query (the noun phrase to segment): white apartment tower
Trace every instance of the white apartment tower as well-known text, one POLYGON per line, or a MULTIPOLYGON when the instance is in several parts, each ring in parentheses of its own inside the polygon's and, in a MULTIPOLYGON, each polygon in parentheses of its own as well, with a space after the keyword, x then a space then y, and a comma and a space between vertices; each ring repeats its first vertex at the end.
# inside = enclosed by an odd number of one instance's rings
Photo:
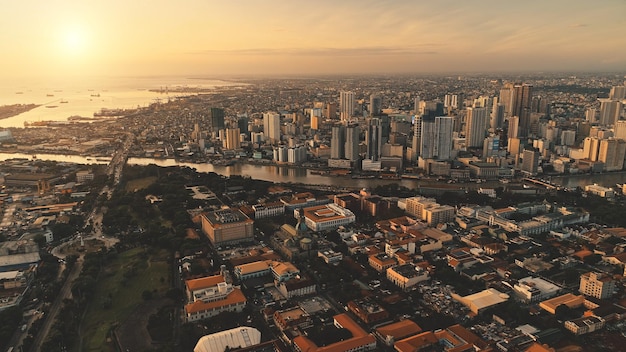
POLYGON ((340 94, 340 116, 342 121, 348 120, 354 115, 355 107, 355 94, 350 91, 341 91, 340 94))
POLYGON ((469 148, 475 148, 482 147, 484 142, 485 134, 488 124, 488 118, 487 109, 482 107, 481 108, 477 108, 467 107, 466 124, 466 146, 469 148))
POLYGON ((263 112, 264 133, 267 141, 272 144, 277 144, 281 141, 280 132, 280 114, 273 112, 268 112, 264 113, 263 112))

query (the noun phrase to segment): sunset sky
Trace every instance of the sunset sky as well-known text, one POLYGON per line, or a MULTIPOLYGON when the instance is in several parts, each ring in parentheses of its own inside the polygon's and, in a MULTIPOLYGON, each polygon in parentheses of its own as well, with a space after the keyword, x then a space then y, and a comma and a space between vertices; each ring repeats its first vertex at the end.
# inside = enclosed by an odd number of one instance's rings
POLYGON ((0 77, 41 76, 122 75, 205 75, 288 74, 531 71, 569 70, 586 71, 623 71, 626 67, 626 0, 590 1, 586 0, 462 1, 384 1, 344 0, 288 1, 260 0, 256 1, 164 0, 51 1, 20 0, 3 2, 0 14, 0 77))

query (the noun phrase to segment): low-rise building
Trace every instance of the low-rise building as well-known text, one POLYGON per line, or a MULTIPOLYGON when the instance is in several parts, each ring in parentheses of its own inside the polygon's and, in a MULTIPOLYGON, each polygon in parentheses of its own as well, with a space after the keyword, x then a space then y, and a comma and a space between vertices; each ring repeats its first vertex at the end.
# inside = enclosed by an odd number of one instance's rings
POLYGON ((339 252, 335 252, 334 250, 330 249, 326 249, 318 251, 318 257, 322 258, 327 264, 329 264, 336 265, 341 262, 343 258, 343 254, 339 252))
POLYGON ((514 290, 518 298, 522 301, 527 303, 545 300, 556 295, 561 288, 558 286, 540 278, 534 278, 529 276, 518 281, 514 286, 514 290))
POLYGON ((572 320, 566 321, 565 320, 564 327, 576 335, 581 335, 593 332, 599 330, 603 328, 605 324, 604 320, 598 317, 594 316, 587 316, 572 320))
POLYGON ((239 280, 243 281, 248 279, 270 275, 271 271, 269 263, 266 261, 257 261, 255 262, 238 265, 234 267, 234 274, 239 280))
POLYGON ((397 260, 393 257, 392 257, 385 253, 377 253, 379 254, 371 255, 368 259, 369 265, 377 271, 383 273, 389 268, 393 266, 397 265, 397 260))
POLYGON ((352 338, 340 341, 323 347, 319 347, 308 338, 304 336, 298 336, 293 339, 293 347, 296 352, 333 352, 346 351, 351 352, 372 351, 376 349, 376 339, 373 335, 368 333, 346 314, 340 314, 335 316, 334 317, 334 325, 340 329, 346 329, 352 334, 352 338))
POLYGON ((341 226, 345 226, 355 222, 356 218, 353 212, 348 209, 339 206, 335 204, 327 204, 301 209, 296 209, 294 212, 294 216, 299 219, 301 210, 302 211, 305 219, 305 222, 308 228, 314 231, 320 231, 336 229, 341 226))
POLYGON ((543 301, 538 306, 551 314, 556 314, 556 310, 559 306, 564 305, 572 309, 580 307, 584 304, 585 300, 583 295, 576 295, 569 293, 556 297, 543 301))
POLYGON ((457 294, 452 293, 452 298, 469 308, 474 314, 479 314, 485 310, 496 306, 508 300, 510 296, 493 288, 489 288, 480 292, 470 295, 463 297, 457 294))
POLYGON ((387 310, 386 310, 377 303, 371 300, 367 299, 359 299, 348 302, 347 306, 349 311, 350 311, 362 321, 367 324, 385 320, 385 319, 389 318, 389 314, 387 310))
POLYGON ((412 263, 405 264, 396 266, 386 269, 387 279, 403 290, 407 290, 420 282, 428 280, 429 278, 428 272, 412 263))
POLYGON ((203 231, 214 245, 219 245, 227 243, 235 243, 253 239, 254 235, 253 225, 254 221, 248 217, 238 209, 228 208, 202 214, 201 219, 203 231))
POLYGON ((288 299, 295 297, 308 295, 316 293, 316 283, 308 277, 297 276, 288 280, 276 283, 276 287, 283 296, 288 299))
POLYGON ((261 219, 271 217, 280 216, 284 215, 285 211, 285 207, 284 203, 280 202, 275 202, 271 203, 267 203, 254 205, 252 207, 254 214, 254 219, 261 219))
POLYGON ((225 311, 234 312, 241 312, 245 308, 247 301, 242 291, 237 287, 232 286, 232 284, 226 282, 222 274, 214 276, 191 280, 187 280, 186 285, 189 302, 185 307, 185 313, 187 322, 191 322, 208 318, 213 317, 225 311))

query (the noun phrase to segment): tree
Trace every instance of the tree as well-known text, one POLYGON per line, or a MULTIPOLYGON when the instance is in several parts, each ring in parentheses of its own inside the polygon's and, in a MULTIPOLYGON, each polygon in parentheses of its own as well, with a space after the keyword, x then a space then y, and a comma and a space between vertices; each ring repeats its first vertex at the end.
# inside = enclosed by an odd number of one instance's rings
POLYGON ((41 234, 38 234, 34 237, 34 241, 38 244, 39 248, 43 248, 46 244, 46 240, 45 236, 41 234))

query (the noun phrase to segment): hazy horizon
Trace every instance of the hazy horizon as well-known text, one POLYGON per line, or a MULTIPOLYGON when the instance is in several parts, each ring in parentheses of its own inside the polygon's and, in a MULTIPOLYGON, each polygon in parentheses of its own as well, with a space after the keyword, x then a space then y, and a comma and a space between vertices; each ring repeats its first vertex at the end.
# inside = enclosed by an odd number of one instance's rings
POLYGON ((621 72, 626 68, 626 37, 621 34, 626 26, 626 1, 608 0, 597 4, 585 1, 539 1, 509 2, 485 0, 472 2, 458 1, 419 2, 413 1, 319 1, 315 2, 241 1, 234 3, 192 0, 182 3, 140 0, 129 2, 118 0, 94 3, 63 0, 55 2, 27 0, 5 4, 0 19, 2 37, 0 77, 168 76, 212 77, 257 76, 405 74, 465 74, 559 72, 621 72))

